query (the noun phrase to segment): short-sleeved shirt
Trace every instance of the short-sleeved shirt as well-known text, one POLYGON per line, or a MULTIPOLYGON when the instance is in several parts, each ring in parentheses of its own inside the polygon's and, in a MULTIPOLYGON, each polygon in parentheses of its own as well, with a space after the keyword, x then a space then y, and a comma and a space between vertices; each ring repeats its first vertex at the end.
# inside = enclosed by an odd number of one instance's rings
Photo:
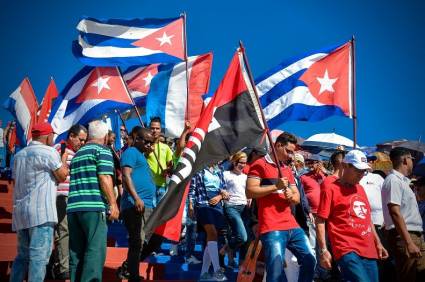
POLYGON ((224 180, 226 184, 227 189, 226 187, 228 194, 229 192, 229 200, 226 202, 232 205, 246 205, 247 203, 246 192, 245 194, 247 176, 245 173, 235 174, 234 172, 230 171, 226 171, 222 174, 224 174, 224 180))
POLYGON ((374 238, 372 230, 371 211, 367 197, 362 186, 358 184, 353 186, 348 186, 344 185, 338 180, 333 183, 328 184, 321 192, 321 198, 317 215, 326 220, 328 230, 328 234, 334 256, 337 261, 342 256, 350 252, 354 252, 360 256, 366 258, 377 259, 377 253, 374 238))
POLYGON ((107 201, 101 190, 98 177, 100 175, 109 175, 113 176, 114 172, 114 167, 113 158, 110 150, 105 146, 93 143, 89 143, 78 150, 71 162, 70 172, 71 176, 70 181, 70 188, 67 207, 67 213, 83 211, 105 211, 107 206, 107 201))
MULTIPOLYGON (((57 195, 60 196, 58 195, 68 196, 69 192, 70 175, 68 175, 65 181, 58 184, 57 191, 57 195)), ((67 155, 66 165, 67 164, 69 168, 70 167, 71 161, 75 154, 75 152, 70 146, 66 145, 65 144, 65 148, 64 153, 68 154, 67 155)), ((57 153, 61 154, 62 148, 62 144, 64 143, 59 143, 54 146, 54 148, 59 152, 57 153)))
POLYGON ((163 174, 163 169, 167 169, 169 162, 173 160, 173 153, 168 145, 160 142, 157 142, 153 147, 154 151, 149 154, 147 161, 151 170, 153 176, 153 180, 156 186, 163 186, 166 184, 166 180, 163 174))
POLYGON ((371 207, 371 211, 372 221, 374 225, 382 226, 384 222, 382 206, 382 198, 381 193, 382 187, 384 180, 380 175, 373 173, 368 173, 361 179, 360 184, 364 189, 368 198, 371 207))
POLYGON ((16 231, 41 225, 45 223, 57 223, 56 200, 56 193, 57 185, 53 172, 61 167, 62 163, 58 152, 53 148, 36 141, 32 141, 28 146, 24 148, 15 155, 13 174, 15 182, 13 193, 12 230, 16 231))
MULTIPOLYGON (((134 147, 130 147, 122 154, 121 159, 121 168, 128 167, 132 169, 131 177, 137 194, 144 203, 145 207, 149 208, 153 208, 153 198, 156 191, 155 185, 153 182, 151 172, 145 157, 138 149, 134 147)), ((131 196, 125 188, 120 204, 121 210, 123 210, 134 207, 134 200, 131 196)))
MULTIPOLYGON (((290 204, 285 197, 281 189, 266 196, 256 199, 258 208, 259 233, 262 234, 273 231, 283 231, 293 229, 299 227, 294 217, 291 212, 290 204)), ((264 186, 275 185, 278 180, 278 167, 272 160, 269 155, 257 160, 251 165, 248 177, 251 178, 256 178, 260 180, 260 186, 264 186)), ((281 169, 283 176, 288 178, 289 183, 295 185, 295 180, 291 170, 288 166, 281 165, 281 169)))
POLYGON ((317 211, 319 205, 320 199, 320 185, 323 181, 325 176, 321 174, 319 175, 312 171, 302 175, 300 177, 301 182, 304 188, 305 194, 308 200, 310 207, 311 212, 315 214, 317 211))
POLYGON ((382 189, 382 199, 384 215, 385 228, 388 230, 395 228, 395 226, 390 215, 388 205, 389 203, 399 205, 400 207, 400 212, 405 222, 408 231, 417 231, 422 232, 422 220, 415 195, 413 191, 410 187, 410 179, 406 177, 398 171, 394 170, 385 178, 382 189))

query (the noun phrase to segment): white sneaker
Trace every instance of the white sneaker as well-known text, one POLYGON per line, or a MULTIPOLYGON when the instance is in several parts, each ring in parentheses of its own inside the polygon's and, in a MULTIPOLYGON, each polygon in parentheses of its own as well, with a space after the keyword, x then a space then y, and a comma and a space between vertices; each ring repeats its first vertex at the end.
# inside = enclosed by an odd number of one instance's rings
POLYGON ((229 280, 227 278, 222 271, 219 270, 213 274, 213 280, 216 281, 225 281, 229 280))
POLYGON ((191 264, 199 264, 203 261, 198 260, 194 255, 191 255, 190 257, 186 259, 186 263, 191 264))

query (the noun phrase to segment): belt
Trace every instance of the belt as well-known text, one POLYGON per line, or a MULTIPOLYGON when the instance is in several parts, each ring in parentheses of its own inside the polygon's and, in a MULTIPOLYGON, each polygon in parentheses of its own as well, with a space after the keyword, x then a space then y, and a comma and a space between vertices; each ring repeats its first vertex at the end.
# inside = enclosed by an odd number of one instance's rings
MULTIPOLYGON (((393 229, 388 230, 389 234, 393 236, 397 236, 399 235, 396 229, 395 228, 391 228, 393 229)), ((422 232, 418 231, 408 231, 409 234, 415 235, 419 237, 423 236, 422 235, 422 232)))

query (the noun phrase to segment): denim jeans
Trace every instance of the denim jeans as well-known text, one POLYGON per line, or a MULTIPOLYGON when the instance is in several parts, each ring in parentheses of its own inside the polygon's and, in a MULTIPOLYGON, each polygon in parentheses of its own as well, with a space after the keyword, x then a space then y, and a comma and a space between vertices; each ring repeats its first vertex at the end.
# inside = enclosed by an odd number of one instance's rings
POLYGON ((280 231, 272 231, 261 235, 260 238, 264 248, 264 255, 266 259, 267 282, 288 281, 284 272, 285 254, 285 247, 293 253, 300 265, 298 281, 313 281, 314 272, 316 260, 310 245, 309 245, 307 236, 301 228, 295 228, 290 230, 280 231))
POLYGON ((156 207, 160 201, 164 196, 167 191, 167 186, 165 185, 163 186, 156 186, 156 192, 154 196, 153 202, 153 206, 156 207))
POLYGON ((233 205, 225 203, 224 210, 225 216, 230 226, 231 230, 231 234, 229 242, 229 247, 234 250, 240 247, 246 243, 248 239, 247 226, 248 216, 246 208, 246 205, 233 205))
POLYGON ((46 273, 46 266, 49 260, 51 254, 53 241, 54 223, 46 223, 46 224, 17 231, 18 247, 18 251, 17 256, 14 260, 10 277, 11 282, 19 282, 23 281, 28 270, 28 282, 39 281, 43 281, 46 273))
POLYGON ((349 253, 344 255, 338 260, 338 264, 341 270, 342 276, 345 281, 354 282, 379 282, 378 276, 378 272, 377 263, 375 259, 370 259, 361 257, 354 252, 349 253))

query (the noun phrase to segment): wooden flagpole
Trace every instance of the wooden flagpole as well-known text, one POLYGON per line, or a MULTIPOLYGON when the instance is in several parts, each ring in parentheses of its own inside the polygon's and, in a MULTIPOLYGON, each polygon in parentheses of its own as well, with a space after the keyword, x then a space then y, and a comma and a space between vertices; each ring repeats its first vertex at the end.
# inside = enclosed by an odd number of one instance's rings
POLYGON ((243 58, 250 81, 252 87, 254 91, 257 102, 259 106, 263 123, 265 127, 266 133, 271 146, 272 154, 276 162, 276 164, 278 168, 278 172, 279 178, 282 178, 283 176, 280 165, 271 135, 263 110, 260 103, 259 97, 257 91, 249 64, 242 41, 239 42, 239 43, 241 51, 242 51, 243 58))
POLYGON ((124 86, 129 97, 130 98, 134 108, 139 120, 142 127, 146 127, 145 126, 143 122, 139 111, 135 103, 133 98, 130 93, 127 85, 125 81, 124 80, 120 67, 116 67, 118 71, 122 82, 124 86))
POLYGON ((181 15, 182 18, 183 16, 183 30, 184 50, 184 58, 185 62, 186 78, 186 93, 187 97, 186 102, 186 109, 185 120, 187 121, 191 120, 189 118, 189 80, 188 63, 188 59, 187 40, 187 31, 186 27, 187 23, 186 14, 184 11, 181 15))
POLYGON ((356 102, 356 78, 355 57, 355 38, 353 34, 351 41, 351 70, 352 82, 351 89, 352 93, 351 97, 352 101, 352 109, 353 129, 353 148, 356 149, 357 139, 357 123, 356 102))

